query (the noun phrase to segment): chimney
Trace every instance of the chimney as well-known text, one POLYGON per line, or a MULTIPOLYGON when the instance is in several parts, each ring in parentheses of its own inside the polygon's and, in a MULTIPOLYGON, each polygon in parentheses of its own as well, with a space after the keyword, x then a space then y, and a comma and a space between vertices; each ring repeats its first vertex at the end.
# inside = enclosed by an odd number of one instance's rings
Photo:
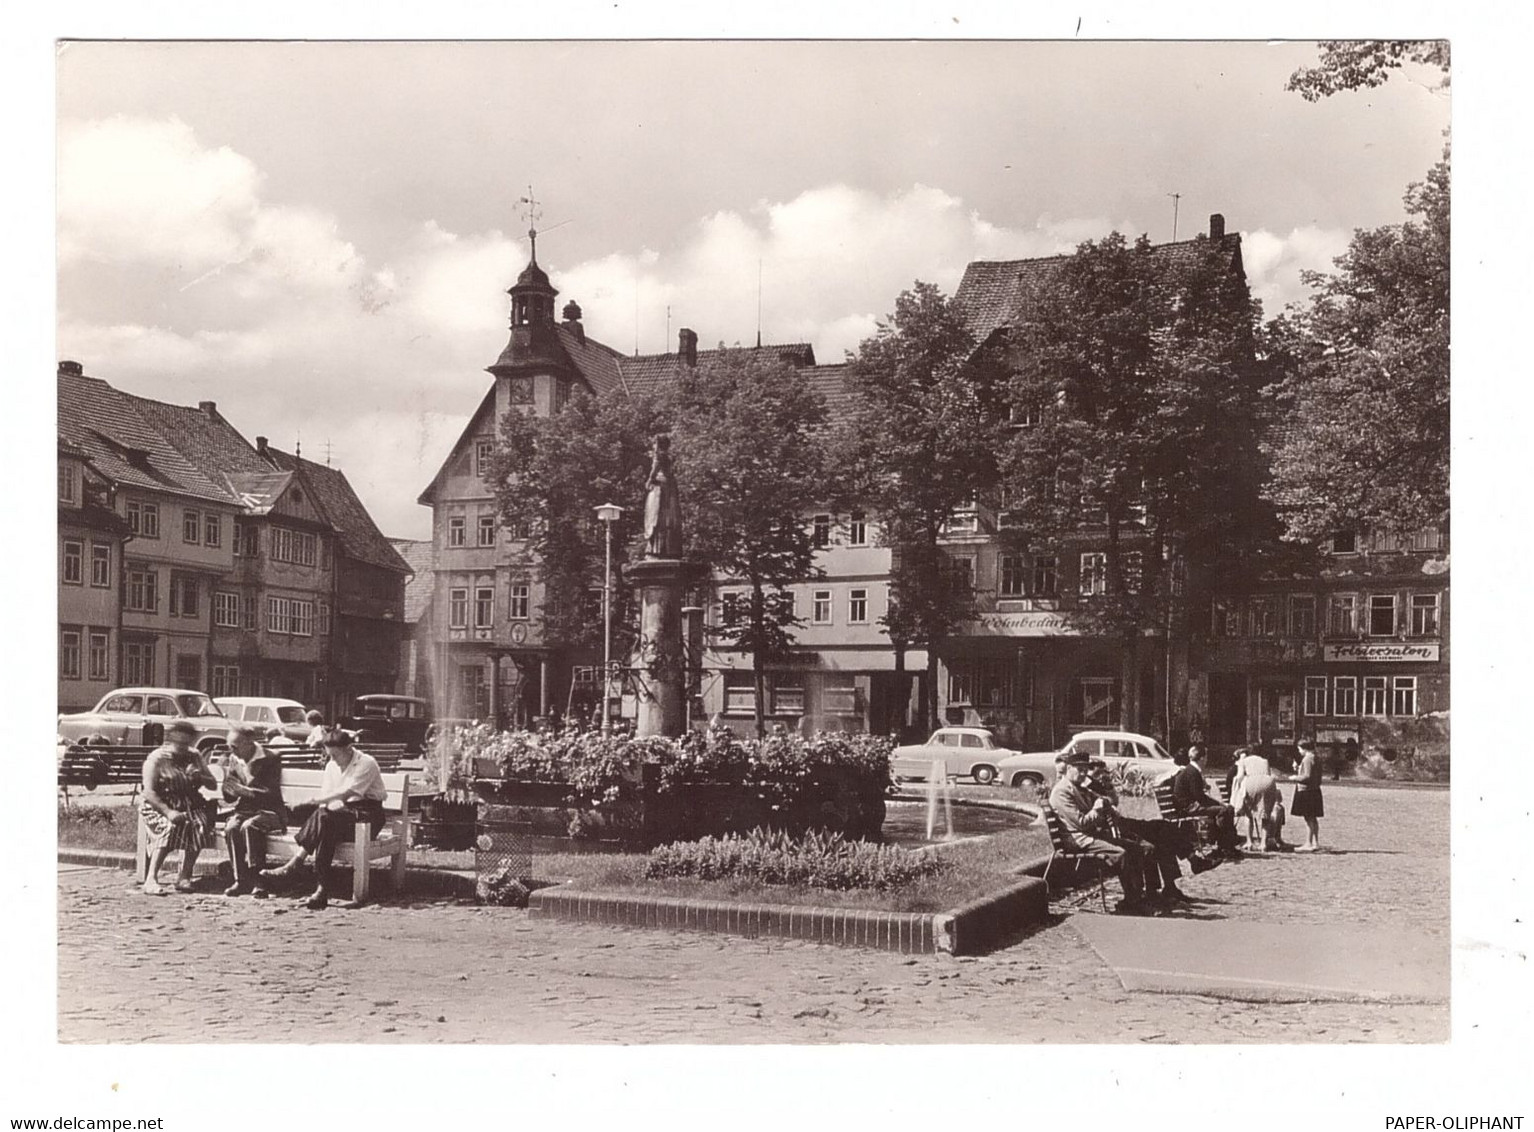
POLYGON ((59 360, 57 372, 59 376, 83 376, 83 368, 81 363, 71 360, 59 360))
POLYGON ((217 415, 216 402, 209 400, 204 400, 199 402, 199 409, 205 415, 214 419, 217 415))
POLYGON ((1222 214, 1218 213, 1213 213, 1209 219, 1209 238, 1213 241, 1219 241, 1223 239, 1225 235, 1225 220, 1222 214))
POLYGON ((256 446, 258 455, 265 457, 268 455, 268 438, 264 436, 256 436, 256 446))
POLYGON ((578 304, 572 300, 566 304, 562 311, 562 317, 565 328, 571 332, 580 343, 585 344, 584 328, 581 321, 582 313, 578 304))
POLYGON ((689 366, 696 366, 697 360, 697 333, 689 328, 681 328, 678 335, 678 353, 685 364, 689 366))

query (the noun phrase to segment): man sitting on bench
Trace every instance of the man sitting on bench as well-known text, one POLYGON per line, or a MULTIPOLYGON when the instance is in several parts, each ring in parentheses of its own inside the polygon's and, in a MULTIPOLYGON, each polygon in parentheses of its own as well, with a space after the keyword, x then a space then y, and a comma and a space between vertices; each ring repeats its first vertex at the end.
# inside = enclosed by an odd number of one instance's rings
MULTIPOLYGON (((278 868, 260 872, 263 878, 283 878, 295 872, 312 853, 317 878, 316 890, 302 902, 304 907, 317 910, 328 905, 328 873, 336 848, 343 842, 353 838, 357 824, 367 822, 371 836, 376 836, 385 821, 383 806, 387 793, 378 765, 372 757, 353 748, 352 734, 334 727, 324 736, 324 749, 329 758, 322 775, 319 792, 313 800, 314 809, 293 838, 301 848, 298 854, 278 868)), ((354 867, 367 868, 366 861, 356 863, 354 867)))
POLYGON ((281 792, 281 757, 255 742, 256 729, 251 723, 231 723, 227 739, 232 754, 226 763, 222 787, 223 797, 234 805, 223 830, 234 881, 224 894, 231 897, 248 893, 260 899, 268 894, 255 879, 255 874, 264 867, 267 834, 280 834, 286 830, 286 815, 281 792))
POLYGON ((1104 861, 1118 874, 1125 896, 1116 911, 1129 915, 1148 910, 1148 896, 1180 901, 1187 899, 1174 882, 1180 873, 1175 852, 1167 845, 1159 846, 1118 827, 1120 819, 1109 800, 1090 791, 1091 759, 1087 753, 1073 751, 1064 757, 1064 775, 1058 779, 1050 794, 1050 804, 1074 839, 1077 847, 1104 861))
POLYGON ((1221 803, 1210 795, 1202 772, 1204 755, 1202 747, 1194 743, 1186 751, 1173 754, 1173 761, 1180 767, 1171 777, 1173 809, 1180 816, 1213 818, 1216 834, 1216 845, 1222 857, 1232 859, 1238 857, 1234 807, 1221 803))

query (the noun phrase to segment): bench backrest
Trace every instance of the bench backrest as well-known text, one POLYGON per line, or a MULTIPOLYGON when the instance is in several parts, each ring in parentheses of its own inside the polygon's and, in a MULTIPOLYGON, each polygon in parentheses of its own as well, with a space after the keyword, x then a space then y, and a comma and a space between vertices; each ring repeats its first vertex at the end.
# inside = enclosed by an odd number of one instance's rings
POLYGON ((1173 818, 1178 816, 1175 805, 1173 783, 1170 778, 1157 783, 1154 788, 1154 793, 1159 812, 1162 818, 1173 818))
POLYGON ((1043 806, 1043 813, 1052 848, 1057 852, 1073 852, 1077 849, 1063 821, 1051 806, 1043 806))
MULTIPOLYGON (((284 805, 292 807, 306 803, 319 794, 324 770, 297 768, 284 766, 281 779, 284 805)), ((410 794, 410 773, 383 773, 381 777, 387 792, 384 804, 385 811, 404 813, 407 807, 410 794)))

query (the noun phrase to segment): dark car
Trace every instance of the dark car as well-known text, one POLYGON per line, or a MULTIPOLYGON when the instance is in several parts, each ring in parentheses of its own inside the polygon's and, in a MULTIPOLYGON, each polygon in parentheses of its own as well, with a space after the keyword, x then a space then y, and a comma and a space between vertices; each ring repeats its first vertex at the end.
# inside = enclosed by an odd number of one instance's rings
POLYGON ((351 713, 339 722, 342 727, 355 733, 364 748, 367 742, 403 744, 412 752, 422 752, 427 732, 433 722, 429 701, 415 697, 389 694, 370 694, 357 697, 352 704, 351 713))

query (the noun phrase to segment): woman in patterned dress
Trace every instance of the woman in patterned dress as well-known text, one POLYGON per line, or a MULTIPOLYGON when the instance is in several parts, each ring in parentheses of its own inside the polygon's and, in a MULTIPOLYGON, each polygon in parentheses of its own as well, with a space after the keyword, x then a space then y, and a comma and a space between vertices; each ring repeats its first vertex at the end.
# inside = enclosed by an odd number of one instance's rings
POLYGON ((199 753, 192 745, 196 733, 189 721, 172 720, 165 728, 165 743, 150 754, 143 765, 143 791, 138 811, 150 837, 150 861, 142 891, 149 895, 162 895, 167 891, 159 882, 159 874, 170 851, 182 850, 181 866, 174 887, 177 892, 190 892, 196 856, 212 837, 212 819, 200 788, 216 788, 217 782, 199 753))

